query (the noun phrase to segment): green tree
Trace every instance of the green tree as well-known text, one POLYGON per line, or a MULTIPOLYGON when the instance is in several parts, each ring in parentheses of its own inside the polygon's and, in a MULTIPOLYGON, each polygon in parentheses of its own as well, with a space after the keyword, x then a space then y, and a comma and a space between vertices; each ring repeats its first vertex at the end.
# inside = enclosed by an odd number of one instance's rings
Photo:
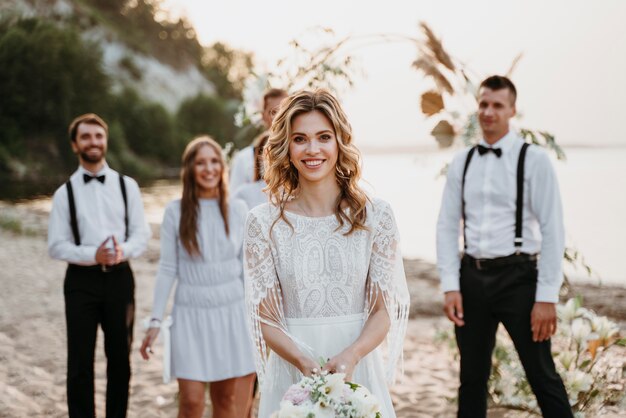
POLYGON ((120 13, 124 8, 128 2, 128 0, 89 0, 94 6, 103 11, 111 13, 120 13))
POLYGON ((225 99, 233 99, 238 101, 242 101, 242 93, 245 81, 252 73, 253 67, 253 54, 231 48, 227 45, 216 41, 212 46, 205 48, 201 64, 201 68, 206 78, 215 86, 217 95, 225 99))
POLYGON ((148 102, 141 98, 135 90, 126 89, 114 98, 114 102, 111 119, 119 122, 123 130, 126 142, 133 153, 142 158, 154 158, 168 163, 177 162, 181 150, 180 143, 176 138, 174 130, 174 122, 171 116, 164 107, 159 104, 148 102))
POLYGON ((192 24, 185 18, 180 18, 176 20, 170 20, 166 12, 164 12, 158 0, 138 0, 127 3, 120 13, 109 14, 111 18, 118 24, 121 33, 126 33, 125 40, 133 47, 138 50, 152 55, 161 61, 175 68, 182 69, 192 65, 199 66, 201 61, 203 50, 198 40, 192 24))
MULTIPOLYGON (((195 32, 186 19, 170 20, 161 12, 159 0, 115 1, 85 0, 72 18, 54 22, 39 18, 4 17, 0 23, 0 177, 38 181, 44 178, 55 182, 75 167, 76 160, 68 144, 67 125, 77 115, 89 112, 99 113, 110 125, 109 162, 116 168, 130 174, 150 176, 161 174, 164 165, 177 166, 183 147, 192 136, 208 132, 223 144, 233 142, 240 146, 247 144, 256 133, 255 129, 235 127, 233 117, 240 99, 244 79, 252 69, 252 56, 220 44, 205 50, 199 45, 195 32), (129 46, 155 56, 177 68, 196 65, 215 83, 218 97, 197 96, 182 104, 177 115, 172 115, 161 105, 147 101, 130 88, 113 95, 111 78, 103 71, 101 49, 97 43, 83 40, 79 34, 87 16, 92 24, 100 24, 119 34, 122 41, 130 41, 129 46)), ((128 69, 138 72, 129 57, 125 62, 128 69)))
POLYGON ((95 45, 82 41, 77 32, 70 28, 60 28, 51 23, 29 17, 15 21, 6 20, 0 23, 0 109, 0 147, 14 156, 26 155, 28 141, 37 141, 41 138, 54 138, 62 156, 68 157, 66 127, 70 120, 78 114, 89 112, 104 112, 110 99, 108 78, 101 69, 101 52, 95 45))
POLYGON ((200 94, 193 98, 185 100, 180 106, 176 116, 178 127, 178 131, 185 136, 185 142, 197 135, 206 134, 210 135, 222 145, 232 141, 236 133, 236 128, 233 121, 236 107, 221 99, 215 96, 208 96, 200 94))

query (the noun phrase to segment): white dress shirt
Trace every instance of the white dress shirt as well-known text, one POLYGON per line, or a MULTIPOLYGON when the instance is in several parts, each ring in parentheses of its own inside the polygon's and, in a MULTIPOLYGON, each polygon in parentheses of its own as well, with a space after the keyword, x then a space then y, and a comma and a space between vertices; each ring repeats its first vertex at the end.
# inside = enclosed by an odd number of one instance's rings
POLYGON ((96 250, 106 238, 113 235, 121 246, 125 260, 139 256, 146 248, 151 232, 144 216, 144 209, 138 184, 130 177, 124 177, 128 206, 128 239, 125 243, 125 215, 124 202, 119 181, 119 174, 110 168, 106 164, 95 176, 105 175, 105 182, 101 183, 95 179, 85 184, 82 174, 94 175, 81 166, 70 177, 73 190, 79 234, 81 245, 76 246, 71 226, 67 189, 65 184, 61 185, 54 194, 48 229, 48 245, 49 255, 53 258, 81 265, 97 265, 95 258, 96 250))
POLYGON ((232 196, 232 200, 239 199, 245 202, 248 209, 249 210, 263 203, 267 203, 269 200, 268 196, 263 190, 268 184, 262 179, 255 182, 242 185, 237 190, 232 196))
MULTIPOLYGON (((516 133, 511 131, 492 146, 503 150, 500 159, 492 151, 481 155, 475 152, 469 165, 465 179, 466 253, 475 258, 486 259, 511 255, 518 250, 531 254, 540 253, 538 264, 538 281, 535 301, 558 303, 558 294, 563 279, 562 264, 564 249, 564 233, 562 207, 557 179, 547 153, 540 146, 529 146, 525 161, 522 248, 514 247, 516 217, 517 173, 518 160, 523 141, 516 133)), ((457 154, 449 166, 437 227, 437 260, 443 292, 459 290, 460 262, 459 250, 462 233, 462 178, 465 163, 470 147, 457 154)), ((483 140, 480 145, 490 146, 483 140)))
POLYGON ((254 174, 254 147, 251 145, 240 150, 233 158, 230 165, 229 184, 230 192, 232 193, 236 192, 239 187, 245 184, 253 182, 254 174))

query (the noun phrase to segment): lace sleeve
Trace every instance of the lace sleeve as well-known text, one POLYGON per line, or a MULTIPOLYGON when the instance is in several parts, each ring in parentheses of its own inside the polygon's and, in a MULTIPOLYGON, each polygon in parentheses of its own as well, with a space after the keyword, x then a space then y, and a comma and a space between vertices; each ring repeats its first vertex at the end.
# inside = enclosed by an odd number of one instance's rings
POLYGON ((382 295, 391 323, 386 339, 387 345, 387 379, 389 384, 393 384, 398 360, 402 364, 403 350, 403 344, 407 326, 410 299, 408 291, 401 252, 399 235, 392 209, 386 202, 378 201, 374 210, 374 235, 370 260, 368 278, 367 305, 367 313, 370 314, 377 298, 382 295))
POLYGON ((255 358, 257 373, 261 383, 265 375, 268 351, 261 329, 261 323, 280 329, 288 335, 283 306, 282 292, 276 272, 267 229, 267 223, 256 215, 257 211, 251 211, 246 222, 244 241, 244 257, 245 295, 251 336, 255 346, 255 358))

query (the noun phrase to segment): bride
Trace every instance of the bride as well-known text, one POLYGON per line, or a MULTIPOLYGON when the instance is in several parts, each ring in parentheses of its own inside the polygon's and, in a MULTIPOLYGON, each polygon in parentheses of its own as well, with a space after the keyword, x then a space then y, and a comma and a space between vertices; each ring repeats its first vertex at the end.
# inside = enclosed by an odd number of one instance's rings
POLYGON ((392 210, 385 201, 368 198, 358 184, 360 177, 360 154, 352 142, 351 127, 338 101, 326 90, 301 91, 284 100, 273 123, 265 153, 265 175, 271 202, 254 208, 248 215, 244 244, 247 306, 256 353, 257 371, 261 384, 259 418, 265 418, 278 409, 282 397, 289 386, 305 376, 325 371, 346 373, 346 379, 366 387, 380 400, 381 414, 386 418, 395 417, 386 382, 392 382, 397 361, 402 355, 402 346, 407 324, 409 298, 400 251, 399 237, 392 210), (385 366, 377 347, 386 339, 387 345, 385 366))

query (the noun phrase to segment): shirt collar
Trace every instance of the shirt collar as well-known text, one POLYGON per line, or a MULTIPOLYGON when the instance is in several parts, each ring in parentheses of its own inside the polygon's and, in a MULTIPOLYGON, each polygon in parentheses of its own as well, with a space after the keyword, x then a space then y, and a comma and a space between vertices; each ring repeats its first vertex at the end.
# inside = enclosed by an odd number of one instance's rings
POLYGON ((105 160, 103 167, 98 171, 100 172, 94 173, 88 171, 81 165, 79 165, 77 172, 79 175, 86 174, 90 176, 99 176, 107 173, 109 169, 108 165, 105 160))
POLYGON ((492 145, 488 144, 484 139, 484 138, 480 140, 479 144, 487 147, 498 148, 502 149, 502 153, 507 153, 512 147, 516 141, 517 135, 511 128, 507 134, 492 145))

